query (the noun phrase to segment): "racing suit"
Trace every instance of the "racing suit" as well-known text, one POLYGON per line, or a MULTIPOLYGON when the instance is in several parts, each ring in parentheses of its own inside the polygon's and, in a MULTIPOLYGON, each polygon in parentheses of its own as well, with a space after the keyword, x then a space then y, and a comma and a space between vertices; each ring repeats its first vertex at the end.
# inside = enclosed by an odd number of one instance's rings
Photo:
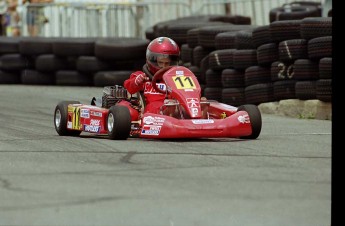
MULTIPOLYGON (((144 97, 145 97, 146 105, 144 112, 145 114, 146 112, 158 114, 160 113, 160 107, 164 104, 165 94, 161 93, 157 91, 153 88, 151 80, 147 80, 142 83, 137 85, 135 81, 137 76, 144 74, 145 73, 141 71, 137 71, 132 73, 128 79, 124 81, 124 86, 128 91, 128 92, 132 94, 136 93, 140 91, 143 91, 144 97)), ((163 83, 156 83, 162 90, 166 90, 166 85, 163 83)))

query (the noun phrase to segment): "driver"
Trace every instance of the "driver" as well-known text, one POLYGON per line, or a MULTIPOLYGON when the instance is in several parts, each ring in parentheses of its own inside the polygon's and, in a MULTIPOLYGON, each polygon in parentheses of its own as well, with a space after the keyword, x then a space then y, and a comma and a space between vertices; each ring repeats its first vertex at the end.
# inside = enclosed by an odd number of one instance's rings
MULTIPOLYGON (((155 113, 159 113, 160 109, 164 102, 165 94, 158 92, 152 85, 152 80, 153 76, 156 72, 162 68, 170 66, 177 65, 179 60, 180 52, 179 46, 177 45, 175 41, 167 37, 158 37, 150 42, 147 48, 146 53, 146 63, 143 67, 143 71, 137 71, 132 73, 128 79, 124 81, 124 87, 132 94, 143 91, 144 96, 146 104, 145 112, 155 113)), ((156 84, 163 90, 166 90, 166 84, 157 82, 156 84)))

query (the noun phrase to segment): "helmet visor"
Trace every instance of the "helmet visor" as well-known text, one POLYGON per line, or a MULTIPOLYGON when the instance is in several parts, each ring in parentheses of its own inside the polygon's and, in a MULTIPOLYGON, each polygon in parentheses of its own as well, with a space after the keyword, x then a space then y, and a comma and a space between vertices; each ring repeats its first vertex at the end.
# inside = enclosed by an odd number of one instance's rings
POLYGON ((147 58, 148 61, 153 65, 158 68, 163 68, 169 66, 173 66, 178 65, 179 60, 179 56, 177 55, 173 55, 157 53, 153 53, 148 51, 147 58))

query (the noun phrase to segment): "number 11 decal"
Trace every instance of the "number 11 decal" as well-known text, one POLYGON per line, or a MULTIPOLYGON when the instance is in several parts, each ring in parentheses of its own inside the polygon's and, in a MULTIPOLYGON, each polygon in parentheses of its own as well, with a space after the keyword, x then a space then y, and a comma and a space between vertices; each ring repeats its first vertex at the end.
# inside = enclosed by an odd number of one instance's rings
POLYGON ((73 110, 72 126, 72 129, 80 129, 80 107, 75 107, 73 110))
POLYGON ((179 89, 195 89, 196 87, 194 83, 192 78, 189 76, 173 76, 173 79, 178 90, 179 89))

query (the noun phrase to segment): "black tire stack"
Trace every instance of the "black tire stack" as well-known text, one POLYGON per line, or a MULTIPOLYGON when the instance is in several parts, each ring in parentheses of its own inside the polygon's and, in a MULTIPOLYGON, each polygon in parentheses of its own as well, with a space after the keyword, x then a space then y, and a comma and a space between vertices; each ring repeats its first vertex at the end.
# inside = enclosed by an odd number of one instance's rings
MULTIPOLYGON (((198 26, 187 31, 186 42, 181 43, 181 63, 195 73, 202 87, 202 94, 209 99, 213 99, 236 106, 247 104, 257 104, 288 99, 298 99, 303 100, 316 99, 326 102, 331 102, 332 90, 331 86, 332 68, 332 17, 321 17, 320 6, 315 3, 296 3, 291 6, 305 9, 312 12, 313 17, 306 13, 297 13, 301 10, 292 11, 290 16, 287 14, 272 21, 269 25, 259 26, 235 24, 227 24, 198 26)), ((169 29, 168 22, 164 28, 169 29)), ((159 35, 165 35, 164 30, 159 35)), ((270 15, 275 12, 277 10, 273 10, 270 15)))
POLYGON ((181 49, 181 64, 189 68, 197 77, 202 88, 202 96, 236 106, 247 104, 257 104, 288 99, 298 99, 302 100, 315 99, 331 103, 332 95, 332 17, 321 17, 320 5, 316 3, 302 2, 296 2, 286 7, 271 10, 269 15, 271 21, 270 25, 254 26, 250 24, 250 18, 230 15, 193 16, 161 22, 146 31, 146 39, 132 38, 16 38, 0 37, 0 84, 15 84, 72 85, 95 86, 122 85, 124 80, 135 70, 141 70, 145 60, 145 51, 150 40, 160 36, 168 36, 177 41, 181 49))
POLYGON ((101 87, 109 85, 122 84, 124 80, 128 78, 131 73, 136 70, 141 70, 145 60, 145 53, 149 40, 136 38, 55 38, 33 37, 20 37, 18 38, 0 37, 0 84, 24 84, 47 85, 76 86, 99 86, 101 87))

